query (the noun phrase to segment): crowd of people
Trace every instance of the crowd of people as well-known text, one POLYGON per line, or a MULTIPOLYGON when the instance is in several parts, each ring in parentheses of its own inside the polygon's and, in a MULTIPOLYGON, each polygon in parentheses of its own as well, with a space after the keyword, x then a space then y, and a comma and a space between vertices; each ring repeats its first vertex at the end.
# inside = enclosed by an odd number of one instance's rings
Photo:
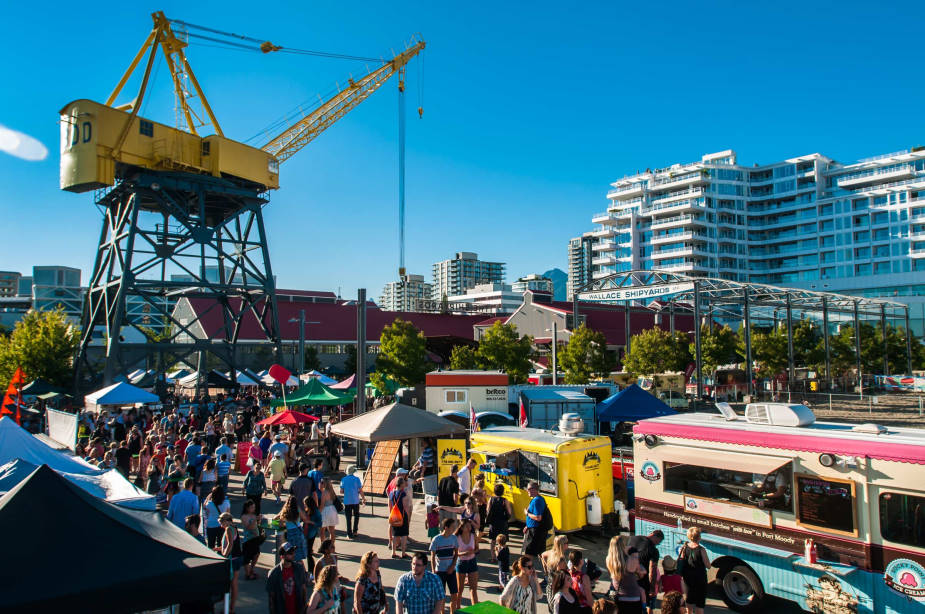
POLYGON ((499 602, 520 614, 535 614, 544 595, 551 614, 652 614, 658 594, 662 614, 703 614, 709 560, 700 544, 699 529, 692 528, 677 560, 659 556, 660 530, 646 536, 612 538, 605 561, 611 579, 605 595, 595 595, 593 589, 603 571, 579 550, 569 548, 567 535, 557 535, 550 550, 545 549, 552 524, 548 507, 535 482, 529 483, 521 553, 511 555, 509 522, 516 516, 503 484, 497 483, 489 490, 473 459, 438 481, 433 441, 424 441, 422 454, 410 469, 398 468, 388 486, 388 544, 392 559, 410 559, 410 570, 392 587, 383 586, 378 552, 365 552, 352 579, 342 575, 337 553, 339 515, 344 514, 347 540, 359 537, 360 507, 367 499, 353 465, 336 482, 341 446, 330 430, 335 418, 284 428, 266 428, 256 424, 269 413, 265 399, 243 395, 193 399, 167 399, 160 413, 145 410, 81 415, 78 453, 101 468, 113 468, 155 497, 170 521, 231 561, 233 572, 230 601, 233 610, 240 581, 258 580, 257 562, 269 529, 282 534, 277 563, 264 578, 271 614, 384 614, 394 605, 396 613, 436 614, 448 607, 451 614, 461 607, 466 592, 470 604, 480 603, 479 558, 494 566, 492 579, 499 602), (430 544, 409 556, 408 547, 416 487, 434 498, 422 518, 430 544), (229 478, 236 461, 247 466, 243 482, 238 482, 244 501, 237 523, 231 512, 229 478), (265 520, 260 510, 266 496, 282 506, 273 519, 265 520), (239 441, 250 441, 246 459, 236 459, 234 446, 239 441))

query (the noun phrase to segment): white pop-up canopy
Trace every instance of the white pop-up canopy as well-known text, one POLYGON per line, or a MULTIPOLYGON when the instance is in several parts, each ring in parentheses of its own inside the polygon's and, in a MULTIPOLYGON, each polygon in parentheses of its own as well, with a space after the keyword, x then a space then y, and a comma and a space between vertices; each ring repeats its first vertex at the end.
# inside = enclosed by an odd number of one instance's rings
POLYGON ((154 394, 132 385, 124 382, 120 382, 94 392, 85 396, 85 402, 89 404, 102 405, 128 405, 138 403, 160 403, 160 398, 154 394))
MULTIPOLYGON (((87 492, 110 503, 132 509, 155 511, 156 507, 156 498, 139 489, 131 483, 116 469, 111 469, 96 475, 88 475, 56 470, 58 474, 87 492)), ((16 459, 0 466, 0 496, 11 490, 34 472, 38 465, 22 459, 16 459)))
POLYGON ((5 464, 18 459, 22 459, 36 465, 46 464, 56 471, 86 475, 100 475, 102 471, 79 458, 75 457, 54 449, 44 443, 16 424, 14 420, 8 417, 2 417, 0 421, 0 464, 5 464))

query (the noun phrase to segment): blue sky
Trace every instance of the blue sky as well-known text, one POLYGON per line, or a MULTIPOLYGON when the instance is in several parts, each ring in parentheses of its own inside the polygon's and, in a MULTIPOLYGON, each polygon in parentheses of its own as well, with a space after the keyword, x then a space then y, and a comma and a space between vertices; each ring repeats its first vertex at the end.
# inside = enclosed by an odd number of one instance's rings
MULTIPOLYGON (((86 11, 71 3, 14 3, 4 8, 0 54, 4 60, 0 124, 38 137, 51 151, 46 161, 32 164, 0 153, 0 212, 5 223, 0 252, 0 269, 28 272, 34 264, 65 264, 82 268, 86 284, 101 220, 89 194, 75 195, 58 190, 58 110, 74 98, 105 99, 150 29, 150 11, 160 9, 172 18, 273 41, 284 46, 380 57, 418 31, 428 42, 422 80, 418 61, 408 69, 407 192, 407 269, 430 276, 430 264, 463 250, 508 263, 508 279, 566 265, 566 240, 591 228, 591 214, 605 210, 608 183, 636 170, 698 159, 704 153, 734 148, 745 165, 820 151, 843 162, 925 143, 920 39, 923 5, 916 3, 572 3, 530 2, 460 3, 252 3, 233 0, 221 3, 159 1, 156 5, 99 2, 86 11), (419 82, 423 87, 424 119, 417 119, 419 82)), ((264 210, 279 287, 334 290, 350 296, 361 286, 375 296, 397 271, 397 84, 393 80, 281 167, 281 187, 264 210)), ((187 54, 227 136, 245 141, 300 103, 330 91, 336 81, 364 73, 363 63, 296 56, 270 56, 193 45, 187 54)), ((161 66, 143 115, 171 124, 174 118, 166 67, 161 66)))

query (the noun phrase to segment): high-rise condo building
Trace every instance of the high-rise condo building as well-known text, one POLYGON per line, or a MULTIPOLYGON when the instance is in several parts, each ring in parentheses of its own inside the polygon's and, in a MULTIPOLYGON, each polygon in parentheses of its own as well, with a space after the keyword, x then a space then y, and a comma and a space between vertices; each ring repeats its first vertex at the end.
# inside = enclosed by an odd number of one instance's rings
POLYGON ((568 249, 568 269, 566 287, 566 299, 571 301, 575 292, 592 281, 592 258, 595 237, 611 236, 609 229, 605 231, 600 230, 585 233, 580 237, 570 239, 568 249))
POLYGON ((500 262, 491 262, 478 260, 478 254, 472 252, 457 252, 454 258, 433 264, 433 276, 432 297, 434 301, 441 301, 444 297, 465 294, 466 290, 479 284, 496 283, 504 283, 505 273, 505 264, 500 262))
POLYGON ((379 299, 379 308, 386 311, 426 311, 426 306, 432 299, 432 285, 424 281, 423 275, 407 274, 402 280, 390 282, 385 285, 379 299))
POLYGON ((870 297, 884 297, 910 304, 914 330, 921 334, 925 317, 925 148, 916 148, 845 164, 816 153, 763 165, 741 166, 732 150, 702 156, 701 161, 648 170, 616 181, 607 195, 611 206, 591 218, 597 229, 569 242, 569 288, 579 287, 584 264, 584 241, 591 236, 591 276, 596 279, 621 271, 657 269, 693 275, 820 290, 870 297))

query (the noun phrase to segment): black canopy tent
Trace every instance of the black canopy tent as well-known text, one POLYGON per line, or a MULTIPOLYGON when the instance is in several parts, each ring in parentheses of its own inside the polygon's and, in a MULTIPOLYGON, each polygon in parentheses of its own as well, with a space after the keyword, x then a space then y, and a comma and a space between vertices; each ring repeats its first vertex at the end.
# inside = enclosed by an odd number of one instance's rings
POLYGON ((216 554, 156 513, 120 508, 95 497, 69 482, 46 465, 42 465, 0 499, 0 525, 11 528, 4 539, 4 550, 16 560, 13 567, 0 576, 0 612, 84 611, 101 608, 108 612, 134 612, 157 609, 180 603, 200 603, 220 600, 230 589, 231 571, 229 560, 216 554))

